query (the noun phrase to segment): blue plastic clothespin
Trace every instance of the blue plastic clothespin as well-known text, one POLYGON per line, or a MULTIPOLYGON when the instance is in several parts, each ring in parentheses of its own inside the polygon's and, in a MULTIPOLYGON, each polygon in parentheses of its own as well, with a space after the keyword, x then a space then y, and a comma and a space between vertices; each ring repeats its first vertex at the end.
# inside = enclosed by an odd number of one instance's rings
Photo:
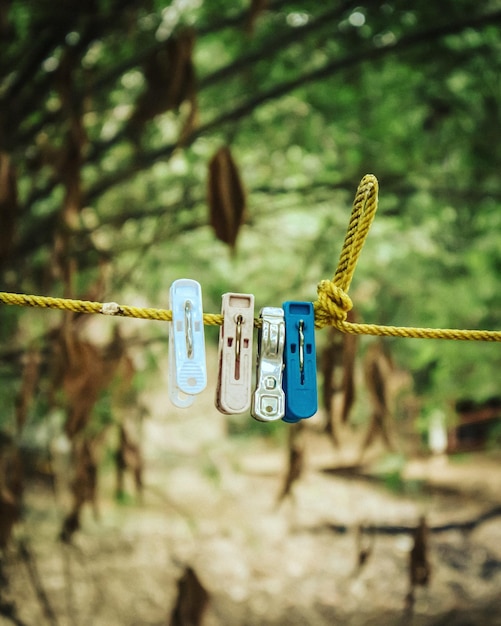
POLYGON ((180 407, 189 407, 193 402, 194 396, 205 389, 207 381, 202 300, 201 288, 199 282, 189 279, 178 279, 171 285, 169 296, 170 307, 172 311, 172 320, 169 331, 169 374, 168 385, 169 397, 174 405, 180 407))
POLYGON ((312 302, 304 302, 288 301, 283 304, 285 319, 285 339, 284 358, 283 389, 285 393, 285 415, 282 419, 286 422, 295 423, 302 419, 310 417, 315 414, 318 408, 316 366, 315 334, 314 329, 314 310, 312 302))

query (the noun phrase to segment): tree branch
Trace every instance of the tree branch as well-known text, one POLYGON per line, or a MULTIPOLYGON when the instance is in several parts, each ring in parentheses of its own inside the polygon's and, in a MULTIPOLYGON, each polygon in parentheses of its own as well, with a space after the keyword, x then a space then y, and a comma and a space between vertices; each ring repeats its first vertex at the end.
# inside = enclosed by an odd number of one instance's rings
MULTIPOLYGON (((317 69, 276 85, 265 91, 249 98, 232 109, 223 112, 204 124, 195 129, 183 143, 184 146, 189 146, 199 137, 227 124, 237 122, 264 104, 282 97, 310 83, 319 81, 358 64, 373 63, 389 55, 409 50, 425 43, 429 45, 432 40, 436 40, 452 34, 456 34, 468 28, 488 26, 501 21, 501 10, 492 13, 439 26, 412 34, 381 47, 371 47, 343 58, 334 60, 317 69)), ((178 145, 177 143, 164 146, 141 154, 136 161, 120 171, 115 172, 106 178, 102 178, 98 183, 88 190, 85 201, 89 203, 110 188, 128 179, 146 167, 162 160, 168 160, 178 145)))
MULTIPOLYGON (((455 522, 453 521, 443 524, 428 527, 429 532, 433 534, 440 534, 446 532, 453 531, 470 532, 484 523, 501 516, 501 504, 494 507, 474 518, 468 520, 455 522)), ((389 535, 390 536, 402 534, 413 534, 415 531, 415 526, 403 525, 385 525, 369 524, 363 526, 363 532, 369 534, 389 535)), ((338 534, 345 534, 353 530, 354 527, 343 524, 330 523, 318 528, 313 528, 310 530, 316 530, 327 529, 338 534)))

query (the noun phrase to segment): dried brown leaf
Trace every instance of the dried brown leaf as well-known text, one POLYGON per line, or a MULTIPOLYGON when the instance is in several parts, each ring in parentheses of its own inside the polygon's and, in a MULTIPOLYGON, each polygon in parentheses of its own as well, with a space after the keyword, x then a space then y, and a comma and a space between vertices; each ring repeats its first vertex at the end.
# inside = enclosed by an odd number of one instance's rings
POLYGON ((6 42, 15 32, 13 27, 9 16, 10 10, 10 0, 0 0, 0 37, 6 42))
POLYGON ((72 48, 67 47, 62 54, 57 68, 54 74, 54 85, 61 101, 61 105, 67 116, 72 116, 75 108, 75 103, 79 101, 74 98, 74 73, 77 62, 77 58, 72 48))
POLYGON ((143 460, 140 446, 132 437, 125 425, 121 423, 120 428, 119 446, 116 455, 116 476, 117 480, 116 487, 116 495, 119 499, 124 493, 124 479, 126 471, 130 471, 133 476, 137 493, 141 495, 143 484, 142 476, 143 472, 143 460))
POLYGON ((267 9, 268 5, 268 0, 251 0, 251 4, 245 25, 246 31, 249 35, 253 34, 256 23, 260 15, 267 9))
POLYGON ((23 487, 23 471, 21 455, 19 451, 12 441, 7 437, 2 435, 0 442, 0 549, 4 549, 7 545, 11 536, 13 528, 20 517, 21 511, 23 487))
POLYGON ((383 347, 382 343, 378 342, 369 347, 367 351, 364 362, 365 378, 366 385, 374 405, 381 412, 387 412, 389 409, 389 379, 394 369, 393 362, 383 347))
POLYGON ((394 363, 381 342, 377 342, 368 348, 364 361, 365 382, 373 408, 368 428, 362 444, 363 453, 379 435, 387 447, 392 450, 393 446, 391 438, 391 423, 393 416, 391 401, 391 378, 394 371, 394 363))
POLYGON ((428 558, 428 528, 425 517, 421 517, 419 523, 414 532, 414 542, 409 557, 409 579, 411 590, 416 586, 428 586, 431 573, 431 567, 428 558))
POLYGON ((97 506, 97 471, 98 465, 97 460, 96 439, 81 439, 75 443, 74 449, 75 476, 72 487, 75 503, 80 506, 87 502, 97 506))
POLYGON ((356 540, 357 560, 353 576, 358 576, 365 565, 366 565, 373 552, 375 540, 375 533, 368 533, 366 528, 362 523, 356 526, 356 540))
MULTIPOLYGON (((327 416, 326 430, 337 447, 339 443, 337 433, 337 424, 347 422, 355 399, 355 366, 358 341, 356 336, 342 333, 331 327, 328 337, 328 341, 322 353, 321 360, 321 370, 323 381, 323 402, 327 416)), ((351 310, 348 314, 348 321, 355 321, 354 314, 351 310)))
MULTIPOLYGON (((71 510, 64 520, 60 536, 63 541, 69 542, 80 526, 81 509, 87 502, 92 505, 97 516, 97 495, 98 451, 99 445, 106 432, 106 427, 100 426, 97 434, 90 436, 96 429, 85 429, 90 421, 94 407, 104 389, 110 389, 111 397, 116 394, 121 398, 123 403, 134 399, 127 393, 130 388, 135 371, 132 361, 125 351, 125 343, 116 326, 113 337, 109 344, 102 349, 80 338, 73 327, 66 324, 55 336, 55 363, 53 377, 53 387, 64 391, 67 411, 66 432, 72 443, 72 455, 74 466, 74 478, 72 482, 73 505, 71 510)), ((133 473, 138 491, 142 488, 142 460, 139 448, 124 427, 121 442, 121 456, 117 464, 133 473)))
POLYGON ((8 154, 0 151, 0 266, 7 261, 13 251, 15 239, 15 234, 18 217, 18 200, 17 179, 14 167, 8 154))
POLYGON ((16 399, 16 425, 18 433, 22 431, 38 384, 41 359, 40 354, 38 350, 30 350, 25 353, 22 360, 23 368, 21 378, 21 386, 16 399))
POLYGON ((87 503, 91 503, 96 517, 98 516, 97 499, 98 474, 97 448, 99 441, 97 438, 90 439, 81 437, 74 440, 72 448, 72 459, 74 466, 74 476, 71 485, 71 490, 73 498, 73 503, 72 508, 68 515, 64 519, 60 535, 61 540, 65 542, 70 542, 74 533, 80 528, 80 520, 82 508, 87 503))
POLYGON ((66 359, 66 366, 63 377, 62 386, 68 401, 68 417, 65 428, 69 438, 73 437, 84 428, 90 419, 92 410, 97 401, 104 386, 102 365, 98 348, 87 342, 79 341, 74 345, 78 352, 78 356, 72 356, 66 359))
POLYGON ((210 215, 210 222, 218 239, 234 249, 239 230, 243 220, 245 209, 245 194, 237 166, 234 161, 229 148, 225 146, 218 150, 209 163, 208 190, 208 200, 210 215))
POLYGON ((164 44, 152 52, 148 58, 143 69, 146 85, 144 92, 138 98, 133 114, 129 122, 129 131, 133 137, 138 137, 145 123, 151 120, 158 115, 172 110, 177 112, 183 102, 190 102, 192 113, 189 118, 192 125, 194 121, 193 113, 196 109, 195 71, 192 57, 195 38, 193 29, 185 29, 166 40, 164 44))
POLYGON ((81 176, 81 170, 83 163, 83 153, 88 140, 83 123, 80 99, 75 99, 75 72, 78 68, 78 60, 71 48, 67 48, 62 56, 61 60, 55 75, 55 83, 68 124, 65 144, 62 151, 58 169, 58 174, 65 187, 65 197, 63 205, 66 225, 71 225, 71 221, 81 209, 82 203, 81 176))
POLYGON ((125 380, 130 380, 133 374, 131 362, 125 354, 125 347, 122 339, 117 333, 110 344, 103 350, 90 343, 79 338, 72 328, 66 328, 56 337, 54 349, 53 389, 62 389, 66 398, 67 411, 68 415, 65 427, 66 433, 70 439, 83 430, 90 420, 93 409, 103 390, 109 387, 115 377, 120 371, 125 380))
POLYGON ((70 543, 73 536, 80 528, 80 516, 81 510, 80 508, 74 509, 66 516, 64 520, 59 537, 62 542, 66 543, 70 543))
POLYGON ((340 418, 343 423, 347 423, 355 398, 355 365, 358 340, 357 336, 348 334, 344 334, 343 339, 343 374, 342 379, 343 401, 340 418))
POLYGON ((304 459, 305 453, 302 433, 303 429, 303 423, 299 422, 289 427, 288 450, 288 467, 283 486, 278 497, 278 502, 280 502, 287 496, 291 494, 294 484, 298 481, 302 474, 304 469, 304 459))
POLYGON ((204 615, 209 603, 209 594, 200 581, 196 573, 192 568, 188 566, 179 580, 177 589, 178 593, 176 603, 171 614, 169 622, 169 626, 202 626, 204 615))

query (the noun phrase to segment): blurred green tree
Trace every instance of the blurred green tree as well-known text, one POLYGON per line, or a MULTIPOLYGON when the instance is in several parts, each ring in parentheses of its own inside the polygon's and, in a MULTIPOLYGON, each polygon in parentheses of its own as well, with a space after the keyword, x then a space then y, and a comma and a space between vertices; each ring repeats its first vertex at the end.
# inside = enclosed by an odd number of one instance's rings
MULTIPOLYGON (((366 171, 376 174, 381 184, 380 210, 351 291, 360 315, 368 321, 413 325, 492 328, 499 325, 500 291, 497 287, 501 256, 498 240, 501 148, 500 125, 501 3, 448 0, 438 3, 391 0, 381 3, 292 1, 244 2, 184 0, 99 0, 56 3, 14 0, 0 4, 0 282, 2 290, 118 299, 117 294, 165 307, 168 284, 182 273, 199 278, 207 291, 206 308, 219 309, 218 295, 227 288, 254 291, 262 302, 290 297, 313 299, 316 281, 333 273, 357 182, 366 171), (230 257, 211 229, 206 197, 208 163, 222 146, 229 146, 246 191, 246 207, 234 257, 230 257)), ((400 360, 415 372, 419 390, 441 401, 461 393, 495 394, 500 356, 497 347, 399 341, 393 344, 400 360)), ((25 349, 48 329, 47 317, 1 309, 1 375, 12 384, 25 349)))

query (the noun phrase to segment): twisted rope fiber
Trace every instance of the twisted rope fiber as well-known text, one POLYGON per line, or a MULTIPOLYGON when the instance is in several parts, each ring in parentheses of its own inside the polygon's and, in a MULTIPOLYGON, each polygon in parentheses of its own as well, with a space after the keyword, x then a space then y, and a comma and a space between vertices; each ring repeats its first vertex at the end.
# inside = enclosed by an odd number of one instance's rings
MULTIPOLYGON (((125 305, 117 305, 114 303, 104 303, 82 300, 67 299, 14 293, 0 292, 0 302, 11 305, 47 308, 69 311, 78 313, 101 314, 150 320, 165 321, 172 321, 172 314, 171 310, 163 309, 134 307, 125 305), (106 312, 107 308, 110 304, 114 305, 113 312, 106 312)), ((222 325, 222 315, 208 313, 203 315, 205 325, 222 325)))
MULTIPOLYGON (((316 328, 332 326, 345 333, 361 335, 389 336, 393 337, 487 341, 501 341, 501 331, 441 329, 388 326, 347 322, 347 314, 354 307, 348 293, 358 260, 377 209, 378 199, 378 181, 374 175, 368 174, 362 180, 358 186, 348 227, 336 272, 332 280, 322 280, 317 287, 318 298, 314 303, 316 328)), ((172 321, 172 310, 135 307, 113 303, 106 303, 3 292, 0 292, 0 302, 9 305, 49 308, 70 311, 78 313, 100 314, 160 321, 172 321)), ((219 314, 204 313, 203 320, 205 325, 223 325, 223 316, 219 314)), ((259 327, 262 322, 258 319, 254 319, 254 326, 259 327)))
POLYGON ((318 299, 314 302, 315 312, 315 327, 320 328, 330 325, 345 333, 363 335, 387 336, 409 338, 446 339, 484 341, 501 341, 501 331, 445 329, 387 326, 347 322, 347 314, 354 307, 348 292, 359 257, 377 210, 378 202, 378 181, 374 175, 368 174, 360 182, 355 197, 351 216, 336 272, 332 280, 322 280, 317 287, 318 299))

